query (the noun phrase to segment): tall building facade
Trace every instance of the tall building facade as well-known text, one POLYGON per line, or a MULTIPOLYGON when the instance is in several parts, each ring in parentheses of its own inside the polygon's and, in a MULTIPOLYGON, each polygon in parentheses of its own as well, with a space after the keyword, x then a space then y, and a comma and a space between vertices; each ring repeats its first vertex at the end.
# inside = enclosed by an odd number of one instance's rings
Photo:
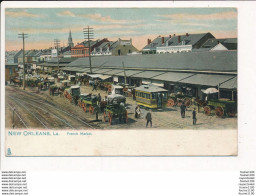
POLYGON ((68 46, 73 47, 74 47, 74 43, 73 43, 71 34, 71 30, 70 29, 68 40, 68 46))

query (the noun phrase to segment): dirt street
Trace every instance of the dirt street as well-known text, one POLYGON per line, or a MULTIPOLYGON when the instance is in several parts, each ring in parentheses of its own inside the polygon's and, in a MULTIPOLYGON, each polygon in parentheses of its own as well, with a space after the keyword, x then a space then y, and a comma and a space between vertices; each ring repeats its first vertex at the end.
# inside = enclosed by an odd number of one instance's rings
MULTIPOLYGON (((135 111, 136 103, 131 97, 127 97, 128 123, 119 123, 118 119, 113 120, 113 124, 111 126, 106 122, 103 121, 103 114, 99 113, 99 121, 95 121, 96 117, 95 114, 89 114, 89 112, 84 112, 81 108, 70 103, 66 98, 59 96, 49 96, 49 90, 38 92, 38 88, 27 88, 25 91, 18 87, 10 86, 6 86, 6 92, 5 96, 6 100, 6 128, 12 128, 13 113, 12 108, 15 107, 14 120, 15 128, 29 128, 52 129, 129 129, 146 129, 146 121, 145 117, 148 111, 149 110, 143 108, 141 109, 142 113, 139 119, 135 119, 135 111)), ((192 110, 195 106, 192 106, 186 110, 186 118, 181 118, 179 107, 168 108, 160 110, 152 110, 153 126, 147 130, 158 129, 237 129, 237 118, 219 118, 214 115, 210 116, 207 116, 200 111, 197 115, 197 125, 192 125, 192 110)), ((102 98, 108 94, 106 92, 101 90, 93 91, 91 86, 81 86, 81 93, 91 93, 96 94, 100 93, 102 98)))

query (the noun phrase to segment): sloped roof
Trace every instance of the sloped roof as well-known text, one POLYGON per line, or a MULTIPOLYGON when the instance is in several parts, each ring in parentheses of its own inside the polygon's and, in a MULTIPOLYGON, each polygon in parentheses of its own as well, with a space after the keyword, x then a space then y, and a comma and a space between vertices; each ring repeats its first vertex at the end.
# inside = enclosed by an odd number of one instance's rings
POLYGON ((179 82, 183 83, 199 85, 212 86, 217 86, 217 85, 226 81, 234 77, 235 76, 224 75, 220 75, 202 74, 196 74, 192 76, 184 79, 180 81, 179 82))
POLYGON ((220 85, 220 88, 225 89, 237 89, 237 77, 235 77, 225 82, 220 85))
MULTIPOLYGON (((59 58, 59 63, 69 63, 74 61, 78 58, 59 58)), ((52 59, 48 60, 48 63, 57 63, 58 61, 58 59, 56 58, 50 58, 52 59)))
POLYGON ((167 42, 168 44, 168 46, 175 46, 182 45, 182 41, 185 41, 185 45, 191 45, 193 46, 195 44, 206 35, 209 33, 203 33, 201 34, 188 34, 188 36, 186 35, 181 35, 170 38, 167 42), (181 42, 179 42, 179 36, 181 42))
MULTIPOLYGON (((91 47, 100 41, 99 39, 94 41, 92 40, 90 40, 90 45, 91 47)), ((89 47, 89 41, 84 41, 80 44, 82 44, 86 47, 89 47)))
MULTIPOLYGON (((126 68, 133 69, 140 69, 144 70, 151 69, 181 70, 187 70, 208 71, 237 72, 237 51, 217 51, 213 52, 190 52, 184 53, 162 54, 135 55, 127 56, 108 56, 92 57, 92 66, 102 68, 123 68, 122 61, 126 68)), ((70 66, 76 66, 89 67, 89 58, 79 58, 78 59, 70 63, 70 66)))
POLYGON ((228 49, 231 50, 237 50, 237 38, 230 38, 228 39, 224 39, 226 40, 221 43, 228 49))
MULTIPOLYGON (((145 49, 149 50, 147 49, 151 50, 149 49, 155 50, 157 46, 158 47, 162 45, 162 37, 160 36, 156 38, 152 41, 152 42, 144 47, 143 50, 145 49)), ((171 38, 167 37, 163 37, 164 39, 164 43, 169 39, 171 38)))
POLYGON ((154 71, 144 71, 133 75, 133 77, 140 78, 152 78, 156 76, 162 75, 164 72, 154 71))
POLYGON ((163 74, 162 74, 154 77, 154 79, 160 80, 164 81, 177 82, 184 79, 189 77, 195 74, 191 73, 182 73, 172 72, 168 72, 163 74))

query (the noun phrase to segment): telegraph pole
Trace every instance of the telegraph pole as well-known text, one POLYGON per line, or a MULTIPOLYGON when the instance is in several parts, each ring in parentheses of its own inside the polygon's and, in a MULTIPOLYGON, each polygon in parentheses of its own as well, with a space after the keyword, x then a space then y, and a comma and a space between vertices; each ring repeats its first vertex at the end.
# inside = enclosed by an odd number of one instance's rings
POLYGON ((57 49, 57 60, 58 72, 60 72, 59 65, 59 52, 60 40, 58 39, 54 39, 54 44, 57 49))
POLYGON ((18 34, 20 39, 21 37, 23 40, 23 90, 25 90, 25 38, 28 38, 28 34, 20 33, 22 34, 18 34))
POLYGON ((84 38, 88 40, 89 46, 89 60, 90 70, 90 74, 92 74, 91 59, 91 53, 90 40, 94 39, 93 38, 94 32, 93 33, 93 28, 91 28, 88 26, 86 26, 88 27, 83 29, 84 37, 84 38))

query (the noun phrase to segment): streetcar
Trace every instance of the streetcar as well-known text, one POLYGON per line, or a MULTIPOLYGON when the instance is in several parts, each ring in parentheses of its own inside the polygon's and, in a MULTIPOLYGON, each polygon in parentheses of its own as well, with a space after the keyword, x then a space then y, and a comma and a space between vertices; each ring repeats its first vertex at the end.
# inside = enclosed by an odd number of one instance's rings
POLYGON ((141 85, 140 87, 136 87, 135 90, 135 95, 137 104, 147 108, 152 108, 156 109, 158 108, 162 108, 166 107, 168 99, 168 90, 166 90, 160 87, 156 86, 152 84, 148 84, 146 85, 141 85))

